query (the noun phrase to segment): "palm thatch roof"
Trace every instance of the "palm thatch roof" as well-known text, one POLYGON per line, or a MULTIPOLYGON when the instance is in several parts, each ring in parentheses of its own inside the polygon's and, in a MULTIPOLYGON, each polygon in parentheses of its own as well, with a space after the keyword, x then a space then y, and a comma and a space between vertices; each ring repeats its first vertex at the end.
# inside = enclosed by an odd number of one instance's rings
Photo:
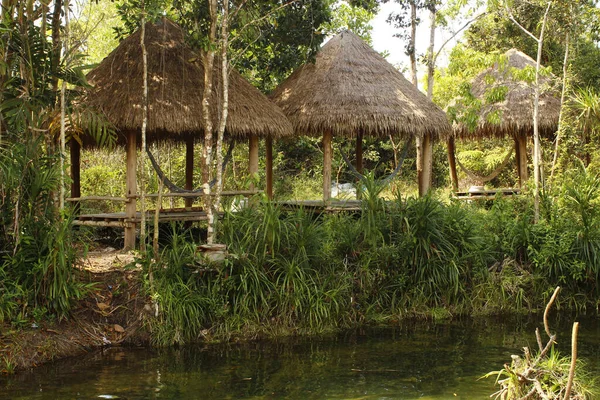
POLYGON ((279 105, 290 120, 297 134, 320 136, 325 131, 331 131, 333 135, 354 136, 358 133, 378 137, 390 135, 409 137, 413 135, 423 136, 430 133, 434 138, 451 134, 451 128, 444 112, 432 102, 412 84, 396 69, 355 34, 346 31, 337 35, 324 45, 317 55, 314 63, 307 63, 298 69, 276 88, 270 97, 279 105))
MULTIPOLYGON (((493 66, 475 77, 471 86, 471 93, 482 103, 475 131, 464 124, 454 124, 454 134, 458 137, 466 138, 479 137, 500 137, 526 135, 533 136, 533 110, 535 83, 530 83, 516 76, 528 67, 530 71, 536 67, 536 61, 527 55, 514 48, 505 53, 506 62, 497 63, 493 66), (503 100, 495 102, 486 101, 495 88, 505 93, 503 100)), ((538 125, 540 134, 546 136, 553 135, 557 128, 561 106, 559 91, 554 87, 555 79, 553 75, 540 76, 539 116, 538 125)))
MULTIPOLYGON (((156 23, 146 23, 145 40, 148 64, 148 94, 149 102, 147 132, 149 141, 164 140, 182 140, 190 136, 199 138, 203 137, 202 96, 204 84, 204 69, 198 57, 184 42, 184 32, 178 25, 166 18, 162 18, 156 23)), ((142 55, 140 41, 140 29, 119 44, 87 77, 93 87, 87 94, 85 103, 101 110, 120 132, 132 130, 142 131, 143 68, 142 55)), ((229 137, 246 138, 250 135, 280 137, 293 134, 291 125, 279 108, 235 71, 231 69, 229 77, 229 109, 226 132, 229 137)), ((216 118, 222 85, 220 62, 215 60, 213 95, 211 101, 214 122, 216 118)))

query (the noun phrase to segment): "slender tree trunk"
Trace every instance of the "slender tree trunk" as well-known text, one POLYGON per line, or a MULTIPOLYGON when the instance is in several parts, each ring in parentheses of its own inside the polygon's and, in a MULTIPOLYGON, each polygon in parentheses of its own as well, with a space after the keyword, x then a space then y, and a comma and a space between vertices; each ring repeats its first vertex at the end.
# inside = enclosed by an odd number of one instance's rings
POLYGON ((541 153, 539 131, 539 102, 540 90, 539 79, 541 63, 541 59, 544 40, 544 34, 549 11, 552 4, 553 3, 549 2, 542 22, 540 34, 538 41, 538 45, 536 65, 535 82, 533 119, 534 127, 534 179, 535 183, 534 194, 534 217, 536 224, 539 220, 540 206, 541 167, 541 153))
POLYGON ((52 87, 55 92, 58 92, 58 84, 57 73, 60 62, 61 42, 61 34, 60 30, 61 26, 61 13, 63 2, 62 0, 54 0, 54 8, 52 18, 52 42, 51 75, 51 79, 52 87))
POLYGON ((437 11, 434 3, 430 7, 430 37, 429 46, 427 54, 427 98, 431 100, 433 97, 434 73, 435 68, 434 61, 435 34, 436 26, 436 15, 437 11))
POLYGON ((146 248, 146 215, 145 192, 145 153, 147 148, 146 135, 148 112, 148 69, 147 54, 145 42, 145 33, 146 13, 144 1, 142 1, 142 7, 141 30, 140 43, 142 51, 143 71, 143 96, 142 119, 141 138, 142 142, 141 146, 140 163, 141 168, 140 197, 141 216, 140 233, 140 251, 144 252, 146 248))
MULTIPOLYGON (((66 126, 65 122, 66 106, 65 100, 66 88, 66 83, 63 79, 61 87, 60 104, 60 180, 59 203, 59 209, 62 215, 65 205, 65 164, 66 142, 65 135, 66 126)), ((65 25, 65 34, 63 50, 63 56, 65 59, 65 64, 67 64, 67 54, 69 50, 69 0, 65 0, 64 3, 65 25)), ((45 22, 45 14, 43 19, 45 22)))
MULTIPOLYGON (((215 214, 218 213, 220 203, 223 180, 223 170, 221 166, 223 160, 222 147, 228 114, 228 61, 227 57, 228 41, 228 19, 229 15, 228 2, 224 0, 223 5, 223 14, 221 24, 221 50, 222 94, 222 98, 221 113, 218 131, 216 149, 216 163, 217 167, 216 178, 216 185, 213 204, 215 214)), ((215 222, 213 219, 211 227, 209 222, 208 233, 208 238, 207 242, 210 244, 214 243, 216 238, 215 222)))
POLYGON ((411 13, 411 35, 409 41, 409 55, 411 71, 411 79, 414 86, 418 87, 417 69, 416 54, 416 39, 417 17, 417 9, 416 4, 414 0, 410 1, 411 13))
POLYGON ((545 13, 542 21, 539 38, 537 37, 522 26, 514 17, 509 7, 505 6, 510 20, 529 36, 536 41, 538 45, 537 54, 535 78, 533 119, 534 135, 533 164, 534 162, 534 220, 537 224, 539 220, 541 173, 541 153, 539 133, 539 100, 540 90, 539 79, 541 63, 541 59, 544 39, 544 34, 549 12, 552 5, 552 1, 548 1, 545 13))
MULTIPOLYGON (((417 7, 415 1, 411 0, 410 2, 411 14, 411 32, 409 40, 408 55, 409 55, 411 72, 411 80, 414 86, 418 88, 417 66, 416 57, 416 39, 417 17, 417 7)), ((422 160, 423 150, 422 146, 423 142, 423 138, 416 136, 415 138, 416 154, 417 182, 419 189, 419 193, 421 192, 423 168, 422 160)))
MULTIPOLYGON (((217 0, 209 0, 209 13, 210 17, 209 42, 208 49, 204 55, 204 87, 202 103, 202 112, 204 123, 205 134, 203 152, 204 167, 203 174, 204 203, 208 221, 208 226, 210 230, 214 226, 214 218, 210 185, 210 176, 212 157, 213 125, 210 104, 212 92, 213 76, 213 70, 215 54, 214 46, 216 42, 217 22, 217 0)), ((207 243, 212 245, 213 233, 209 230, 207 238, 207 243)))
POLYGON ((559 116, 559 120, 555 144, 553 159, 551 169, 550 177, 550 181, 552 181, 558 159, 559 148, 564 119, 564 103, 566 94, 568 87, 568 65, 570 42, 570 36, 568 31, 566 37, 565 52, 565 56, 563 62, 563 76, 561 96, 561 107, 559 116))
MULTIPOLYGON (((420 160, 422 164, 419 179, 419 195, 424 195, 430 190, 432 185, 433 153, 433 141, 431 135, 426 135, 429 137, 424 137, 421 143, 421 155, 420 160)), ((434 73, 434 52, 435 40, 436 18, 436 5, 432 2, 429 8, 430 14, 430 37, 429 46, 427 54, 427 98, 432 100, 433 95, 434 73)))

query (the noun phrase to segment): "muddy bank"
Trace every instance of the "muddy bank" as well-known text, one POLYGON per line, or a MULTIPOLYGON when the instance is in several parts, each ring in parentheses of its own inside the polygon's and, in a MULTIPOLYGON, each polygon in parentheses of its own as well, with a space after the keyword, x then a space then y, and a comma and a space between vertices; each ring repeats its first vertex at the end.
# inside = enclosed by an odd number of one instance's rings
POLYGON ((47 362, 67 357, 78 356, 102 346, 137 345, 146 345, 149 341, 149 336, 144 323, 144 306, 146 302, 142 291, 140 277, 141 271, 131 264, 132 256, 120 253, 91 254, 85 261, 78 274, 81 281, 91 285, 91 289, 87 297, 79 302, 68 320, 56 321, 43 317, 34 322, 32 317, 18 326, 0 325, 0 372, 9 373, 38 366, 47 362))

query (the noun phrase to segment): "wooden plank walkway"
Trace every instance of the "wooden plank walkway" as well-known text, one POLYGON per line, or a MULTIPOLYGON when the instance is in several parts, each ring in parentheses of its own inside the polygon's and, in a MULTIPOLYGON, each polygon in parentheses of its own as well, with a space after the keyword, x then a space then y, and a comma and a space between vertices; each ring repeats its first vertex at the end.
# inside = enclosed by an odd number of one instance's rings
POLYGON ((297 201, 277 201, 276 204, 280 205, 283 209, 290 210, 295 210, 301 208, 314 212, 355 212, 361 210, 361 200, 346 200, 342 201, 338 200, 325 201, 319 200, 299 200, 297 201))
POLYGON ((501 194, 504 196, 509 196, 518 195, 522 192, 520 188, 498 188, 500 189, 478 190, 471 190, 464 192, 456 192, 455 197, 460 200, 493 200, 497 194, 501 194))
MULTIPOLYGON (((134 222, 138 225, 141 221, 141 212, 137 211, 135 221, 129 221, 124 212, 114 213, 84 214, 77 216, 73 222, 73 225, 93 226, 116 227, 125 227, 129 222, 134 222)), ((185 222, 204 221, 208 219, 205 211, 198 207, 189 209, 184 208, 166 209, 161 209, 159 216, 159 223, 178 221, 185 222)), ((154 209, 146 212, 146 221, 153 221, 155 213, 154 209)))

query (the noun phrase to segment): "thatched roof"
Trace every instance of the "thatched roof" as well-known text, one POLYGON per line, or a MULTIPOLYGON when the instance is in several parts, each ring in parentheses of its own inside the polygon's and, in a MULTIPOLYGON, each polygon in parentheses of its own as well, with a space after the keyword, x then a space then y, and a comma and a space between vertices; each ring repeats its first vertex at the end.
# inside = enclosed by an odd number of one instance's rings
POLYGON ((290 120, 297 134, 320 136, 324 131, 331 130, 334 135, 353 136, 360 132, 368 136, 385 137, 390 134, 397 136, 405 136, 431 134, 435 137, 450 135, 451 129, 444 112, 428 99, 396 69, 355 34, 346 31, 337 35, 324 45, 316 56, 315 63, 308 63, 302 66, 276 88, 270 97, 279 105, 290 120))
MULTIPOLYGON (((476 76, 471 84, 471 93, 483 103, 479 115, 478 125, 475 131, 471 131, 464 124, 454 124, 454 134, 458 137, 501 137, 523 135, 533 135, 533 121, 534 83, 528 83, 514 77, 515 70, 522 70, 528 66, 535 68, 537 62, 527 55, 515 49, 512 49, 505 53, 506 63, 497 63, 492 67, 476 76), (507 91, 504 100, 496 103, 486 104, 485 98, 493 88, 505 87, 507 91), (491 115, 499 118, 499 123, 488 122, 491 115)), ((560 111, 560 94, 554 87, 555 76, 540 76, 541 90, 539 100, 539 133, 546 136, 554 134, 557 128, 560 111)))
MULTIPOLYGON (((145 32, 148 66, 149 103, 147 132, 149 140, 181 140, 191 135, 199 139, 203 136, 202 99, 204 71, 199 59, 185 43, 183 30, 172 21, 163 18, 156 23, 147 23, 145 32)), ((119 44, 87 77, 93 88, 87 94, 85 102, 101 110, 120 132, 131 130, 141 131, 142 120, 143 68, 140 40, 140 29, 119 44)), ((236 70, 231 70, 229 80, 229 111, 225 133, 231 137, 245 138, 250 135, 278 137, 292 135, 292 127, 280 109, 249 83, 236 70)), ((221 86, 220 62, 215 61, 213 92, 213 116, 216 116, 216 105, 220 98, 221 86)))

